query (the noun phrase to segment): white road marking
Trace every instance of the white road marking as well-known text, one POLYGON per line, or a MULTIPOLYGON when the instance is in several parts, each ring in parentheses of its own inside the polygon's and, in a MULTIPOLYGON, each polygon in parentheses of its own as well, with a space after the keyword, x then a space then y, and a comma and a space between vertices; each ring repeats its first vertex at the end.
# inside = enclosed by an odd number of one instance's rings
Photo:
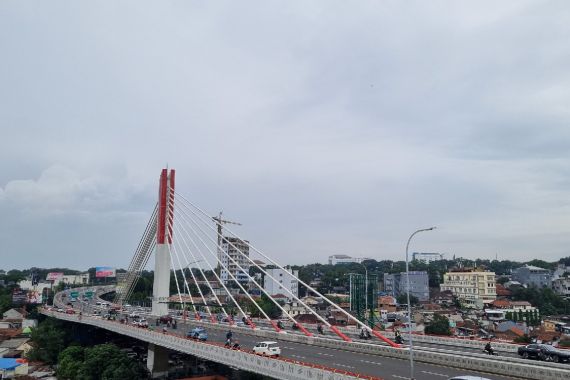
POLYGON ((442 374, 444 373, 440 373, 425 371, 421 371, 424 373, 430 375, 445 377, 447 377, 447 375, 442 374))
POLYGON ((397 375, 391 375, 396 378, 405 379, 409 380, 410 378, 397 375))
POLYGON ((306 357, 292 354, 292 355, 289 356, 294 357, 302 359, 306 359, 306 357))
POLYGON ((382 365, 382 363, 372 361, 364 360, 361 359, 360 361, 364 363, 378 365, 382 365))
POLYGON ((325 353, 317 352, 318 355, 333 357, 335 355, 325 353))
POLYGON ((334 367, 337 366, 349 368, 355 368, 357 367, 342 364, 338 363, 332 363, 333 368, 334 367))
POLYGON ((437 376, 446 377, 448 376, 444 374, 436 373, 427 371, 423 371, 423 370, 420 372, 427 374, 437 376))

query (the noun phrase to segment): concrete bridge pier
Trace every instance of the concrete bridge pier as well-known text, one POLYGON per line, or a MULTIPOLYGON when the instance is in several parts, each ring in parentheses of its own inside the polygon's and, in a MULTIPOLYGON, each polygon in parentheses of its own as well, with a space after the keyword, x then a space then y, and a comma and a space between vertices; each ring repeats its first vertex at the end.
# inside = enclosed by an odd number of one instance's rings
POLYGON ((169 349, 153 344, 149 344, 148 346, 147 367, 151 373, 153 379, 160 378, 166 378, 168 374, 169 364, 168 362, 169 358, 169 349))

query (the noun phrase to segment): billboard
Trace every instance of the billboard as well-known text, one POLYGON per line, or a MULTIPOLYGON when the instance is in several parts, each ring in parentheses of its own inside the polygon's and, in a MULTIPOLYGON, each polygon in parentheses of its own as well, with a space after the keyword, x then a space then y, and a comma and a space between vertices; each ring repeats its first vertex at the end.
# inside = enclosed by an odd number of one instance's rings
POLYGON ((47 275, 46 279, 47 281, 51 281, 60 282, 64 275, 64 273, 60 272, 49 272, 47 275))
POLYGON ((116 277, 116 269, 111 267, 96 267, 96 278, 111 277, 116 277))
POLYGON ((41 304, 42 302, 42 295, 39 291, 35 290, 30 290, 27 292, 26 303, 31 304, 41 304))

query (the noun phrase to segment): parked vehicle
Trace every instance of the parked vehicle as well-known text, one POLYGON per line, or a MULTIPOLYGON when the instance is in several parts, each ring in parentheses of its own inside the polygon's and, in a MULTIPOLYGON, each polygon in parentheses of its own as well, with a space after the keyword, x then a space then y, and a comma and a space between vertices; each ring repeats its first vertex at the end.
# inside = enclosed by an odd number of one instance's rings
POLYGON ((66 314, 75 314, 75 310, 73 309, 67 309, 66 312, 66 314))
POLYGON ((253 348, 254 353, 256 354, 273 357, 277 357, 281 354, 281 350, 277 342, 273 341, 264 341, 256 344, 253 348))

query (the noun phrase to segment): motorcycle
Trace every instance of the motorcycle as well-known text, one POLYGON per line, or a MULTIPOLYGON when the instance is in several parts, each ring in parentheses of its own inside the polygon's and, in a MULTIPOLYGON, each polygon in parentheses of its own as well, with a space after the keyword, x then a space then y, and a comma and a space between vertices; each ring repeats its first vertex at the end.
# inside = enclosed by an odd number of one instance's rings
POLYGON ((366 340, 371 338, 371 336, 369 332, 367 330, 365 333, 361 331, 359 337, 361 339, 366 339, 366 340))

